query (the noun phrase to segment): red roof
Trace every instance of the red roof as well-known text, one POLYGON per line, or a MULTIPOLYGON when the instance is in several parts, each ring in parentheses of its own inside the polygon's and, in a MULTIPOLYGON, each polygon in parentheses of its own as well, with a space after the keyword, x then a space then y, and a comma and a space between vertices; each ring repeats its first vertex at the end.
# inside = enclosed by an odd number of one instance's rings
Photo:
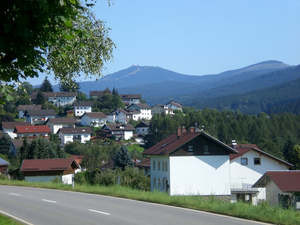
POLYGON ((264 174, 253 186, 254 187, 265 187, 268 182, 268 181, 272 180, 277 186, 281 191, 288 192, 300 192, 300 170, 297 170, 293 171, 269 171, 264 174))
POLYGON ((21 172, 28 171, 63 171, 68 170, 70 166, 73 166, 74 169, 79 168, 79 166, 75 159, 73 158, 63 158, 59 159, 24 159, 20 170, 21 172))
POLYGON ((232 153, 237 153, 237 151, 220 141, 209 135, 203 131, 197 131, 195 132, 187 132, 183 133, 178 137, 177 133, 175 133, 171 135, 155 145, 143 152, 144 155, 167 155, 174 151, 180 147, 198 136, 202 135, 216 142, 221 145, 232 153))
POLYGON ((41 126, 16 126, 14 132, 15 133, 50 133, 51 131, 49 127, 50 126, 43 125, 41 126))
POLYGON ((85 156, 83 155, 73 155, 69 158, 71 158, 75 159, 78 164, 80 165, 80 164, 82 160, 85 156))
POLYGON ((283 164, 288 166, 289 167, 293 167, 293 165, 283 160, 276 157, 261 150, 260 150, 256 144, 238 144, 236 149, 238 152, 238 154, 230 154, 230 160, 232 160, 238 157, 242 156, 246 153, 250 151, 254 151, 258 153, 276 161, 283 164))

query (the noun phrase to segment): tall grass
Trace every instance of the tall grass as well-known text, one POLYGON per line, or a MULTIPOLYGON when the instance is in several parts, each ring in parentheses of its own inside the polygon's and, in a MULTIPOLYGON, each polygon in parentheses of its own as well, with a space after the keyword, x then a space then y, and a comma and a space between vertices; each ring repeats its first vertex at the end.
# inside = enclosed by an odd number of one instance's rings
POLYGON ((291 209, 286 210, 279 207, 274 207, 265 203, 257 206, 253 206, 249 204, 240 202, 233 204, 229 202, 222 201, 217 198, 213 197, 208 198, 200 196, 169 196, 168 194, 156 191, 152 192, 130 189, 130 188, 117 185, 107 187, 103 186, 89 185, 80 185, 76 184, 73 190, 72 186, 52 183, 33 183, 22 181, 18 181, 0 180, 0 184, 5 185, 12 185, 36 187, 44 188, 57 189, 88 193, 106 195, 149 202, 155 203, 200 210, 247 219, 284 225, 300 225, 300 213, 291 209))
POLYGON ((24 223, 21 223, 13 219, 6 216, 0 214, 0 225, 21 225, 24 223))

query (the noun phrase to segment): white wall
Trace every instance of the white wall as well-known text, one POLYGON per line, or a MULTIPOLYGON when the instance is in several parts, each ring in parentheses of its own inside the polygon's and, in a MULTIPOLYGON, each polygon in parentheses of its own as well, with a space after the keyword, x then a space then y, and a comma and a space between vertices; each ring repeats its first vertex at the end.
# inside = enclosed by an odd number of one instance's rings
POLYGON ((3 129, 3 133, 5 133, 9 135, 12 139, 15 139, 17 136, 17 134, 12 132, 15 130, 13 129, 3 129))
POLYGON ((139 134, 147 134, 149 131, 149 127, 139 127, 137 128, 136 129, 136 133, 139 134))
POLYGON ((81 116, 86 112, 92 112, 92 107, 90 106, 75 106, 74 108, 75 116, 81 116))
POLYGON ((230 167, 229 156, 175 156, 170 158, 170 195, 231 195, 230 184, 230 167))
MULTIPOLYGON (((250 187, 266 172, 272 170, 288 170, 287 166, 276 161, 270 158, 260 154, 255 151, 250 151, 241 156, 234 159, 230 161, 231 177, 231 188, 236 189, 250 187), (241 158, 248 158, 248 165, 241 165, 241 158), (262 164, 258 165, 254 165, 254 158, 260 158, 262 164)), ((259 188, 259 193, 253 204, 256 204, 256 201, 266 200, 266 193, 265 188, 259 188)))

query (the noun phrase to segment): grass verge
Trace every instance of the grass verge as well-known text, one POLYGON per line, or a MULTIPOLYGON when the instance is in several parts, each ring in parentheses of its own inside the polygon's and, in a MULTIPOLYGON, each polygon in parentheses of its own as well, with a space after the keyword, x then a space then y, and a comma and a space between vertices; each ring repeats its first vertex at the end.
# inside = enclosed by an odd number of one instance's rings
POLYGON ((120 186, 112 186, 108 187, 102 186, 80 185, 76 185, 72 190, 72 186, 52 183, 33 183, 22 181, 0 180, 0 185, 6 185, 25 186, 43 188, 56 189, 88 193, 112 196, 117 197, 137 200, 186 208, 205 211, 220 214, 241 218, 258 221, 266 222, 283 225, 296 225, 300 224, 300 213, 291 209, 286 210, 279 207, 274 207, 264 203, 257 206, 253 206, 245 203, 237 203, 233 204, 229 202, 223 202, 214 197, 192 196, 170 196, 165 193, 157 192, 149 192, 132 189, 120 186))
POLYGON ((24 223, 21 223, 9 217, 5 216, 1 214, 0 215, 0 225, 21 225, 24 223))

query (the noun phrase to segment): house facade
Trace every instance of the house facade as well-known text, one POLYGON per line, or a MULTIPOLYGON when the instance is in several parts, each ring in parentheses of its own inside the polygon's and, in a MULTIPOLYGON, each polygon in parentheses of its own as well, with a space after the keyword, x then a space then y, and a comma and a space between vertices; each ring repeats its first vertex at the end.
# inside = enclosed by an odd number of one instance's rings
MULTIPOLYGON (((21 146, 23 146, 24 142, 24 139, 14 139, 12 140, 11 141, 11 147, 10 154, 13 155, 17 155, 18 151, 21 146)), ((27 139, 26 142, 29 146, 33 140, 34 139, 27 139)), ((47 140, 46 138, 45 140, 47 140)))
POLYGON ((140 117, 140 111, 133 109, 124 109, 120 108, 115 110, 111 113, 106 115, 107 117, 107 122, 112 123, 120 123, 125 124, 132 120, 138 121, 140 117))
POLYGON ((29 122, 34 125, 37 124, 43 124, 50 118, 55 118, 57 114, 56 113, 53 109, 49 110, 26 110, 24 114, 25 119, 26 117, 26 122, 29 122))
POLYGON ((180 103, 174 100, 172 100, 168 102, 165 106, 166 106, 173 109, 174 110, 178 110, 182 111, 182 109, 183 105, 180 103))
POLYGON ((253 188, 266 188, 266 199, 271 205, 275 206, 280 205, 284 207, 288 207, 291 206, 296 209, 300 211, 300 170, 296 170, 292 171, 269 171, 265 173, 254 183, 253 188))
POLYGON ((18 105, 18 109, 17 109, 19 113, 19 118, 25 118, 24 115, 25 111, 28 110, 40 110, 42 109, 42 105, 18 105))
POLYGON ((80 167, 74 158, 63 158, 59 159, 24 159, 21 166, 20 171, 24 174, 25 181, 32 182, 50 182, 50 181, 58 178, 61 183, 66 184, 72 184, 72 177, 74 176, 75 170, 80 167))
POLYGON ((2 122, 2 125, 3 133, 6 133, 7 134, 13 139, 17 137, 17 135, 18 134, 14 133, 14 130, 16 126, 31 126, 31 123, 29 122, 2 122))
POLYGON ((235 148, 239 153, 230 155, 231 184, 231 202, 236 202, 240 200, 249 202, 255 205, 262 201, 266 200, 266 192, 265 188, 252 188, 252 186, 264 173, 268 171, 275 170, 287 171, 291 167, 293 167, 293 165, 287 162, 269 154, 259 149, 256 145, 252 144, 237 144, 235 148))
POLYGON ((58 137, 60 140, 62 145, 64 145, 70 142, 79 141, 80 143, 84 143, 90 140, 91 139, 91 135, 93 132, 91 128, 66 128, 66 127, 58 130, 58 137))
POLYGON ((124 101, 125 106, 128 105, 126 106, 133 104, 140 104, 141 102, 141 94, 122 94, 118 96, 122 99, 123 103, 124 101))
POLYGON ((187 132, 184 127, 178 129, 176 133, 168 137, 144 152, 143 155, 150 155, 151 171, 151 190, 157 190, 168 193, 171 195, 202 195, 207 196, 211 195, 218 196, 223 196, 229 199, 231 194, 230 183, 230 162, 229 155, 238 153, 237 151, 202 131, 195 130, 191 127, 187 132))
POLYGON ((101 129, 97 131, 97 135, 104 138, 108 138, 112 137, 112 135, 116 136, 117 139, 122 140, 128 140, 133 137, 133 131, 135 130, 133 126, 130 124, 106 124, 101 129))
MULTIPOLYGON (((76 99, 76 92, 43 92, 44 95, 48 102, 52 102, 55 105, 59 107, 60 106, 72 105, 76 99)), ((31 101, 35 104, 37 92, 33 92, 31 95, 31 101)))
POLYGON ((87 112, 83 114, 80 119, 81 119, 81 125, 84 126, 101 127, 105 125, 106 124, 106 120, 107 116, 104 113, 100 112, 91 112, 87 113, 87 112))
POLYGON ((136 110, 140 112, 138 116, 137 120, 151 120, 152 116, 151 111, 151 107, 149 105, 145 104, 131 104, 131 105, 127 107, 127 109, 131 109, 136 110))
POLYGON ((85 113, 91 113, 92 111, 93 102, 74 102, 73 104, 74 108, 75 116, 81 116, 85 113))
POLYGON ((67 127, 70 128, 75 128, 75 124, 77 123, 77 119, 73 118, 49 118, 45 123, 45 125, 49 126, 50 129, 52 134, 58 133, 56 132, 61 128, 67 127))
POLYGON ((45 137, 49 136, 49 135, 51 131, 49 127, 45 125, 40 125, 42 126, 16 126, 14 130, 14 132, 17 136, 17 138, 21 138, 26 137, 33 138, 41 136, 45 137))
POLYGON ((5 160, 1 158, 0 159, 0 175, 3 174, 7 174, 8 170, 8 165, 10 165, 10 163, 5 160))
POLYGON ((158 104, 151 107, 151 109, 152 115, 157 114, 161 114, 163 113, 167 115, 170 114, 168 115, 173 115, 174 113, 173 114, 173 110, 172 108, 167 106, 168 105, 158 104))
POLYGON ((141 121, 137 126, 136 124, 135 129, 137 134, 141 134, 144 135, 149 133, 149 129, 150 123, 149 121, 141 121))

